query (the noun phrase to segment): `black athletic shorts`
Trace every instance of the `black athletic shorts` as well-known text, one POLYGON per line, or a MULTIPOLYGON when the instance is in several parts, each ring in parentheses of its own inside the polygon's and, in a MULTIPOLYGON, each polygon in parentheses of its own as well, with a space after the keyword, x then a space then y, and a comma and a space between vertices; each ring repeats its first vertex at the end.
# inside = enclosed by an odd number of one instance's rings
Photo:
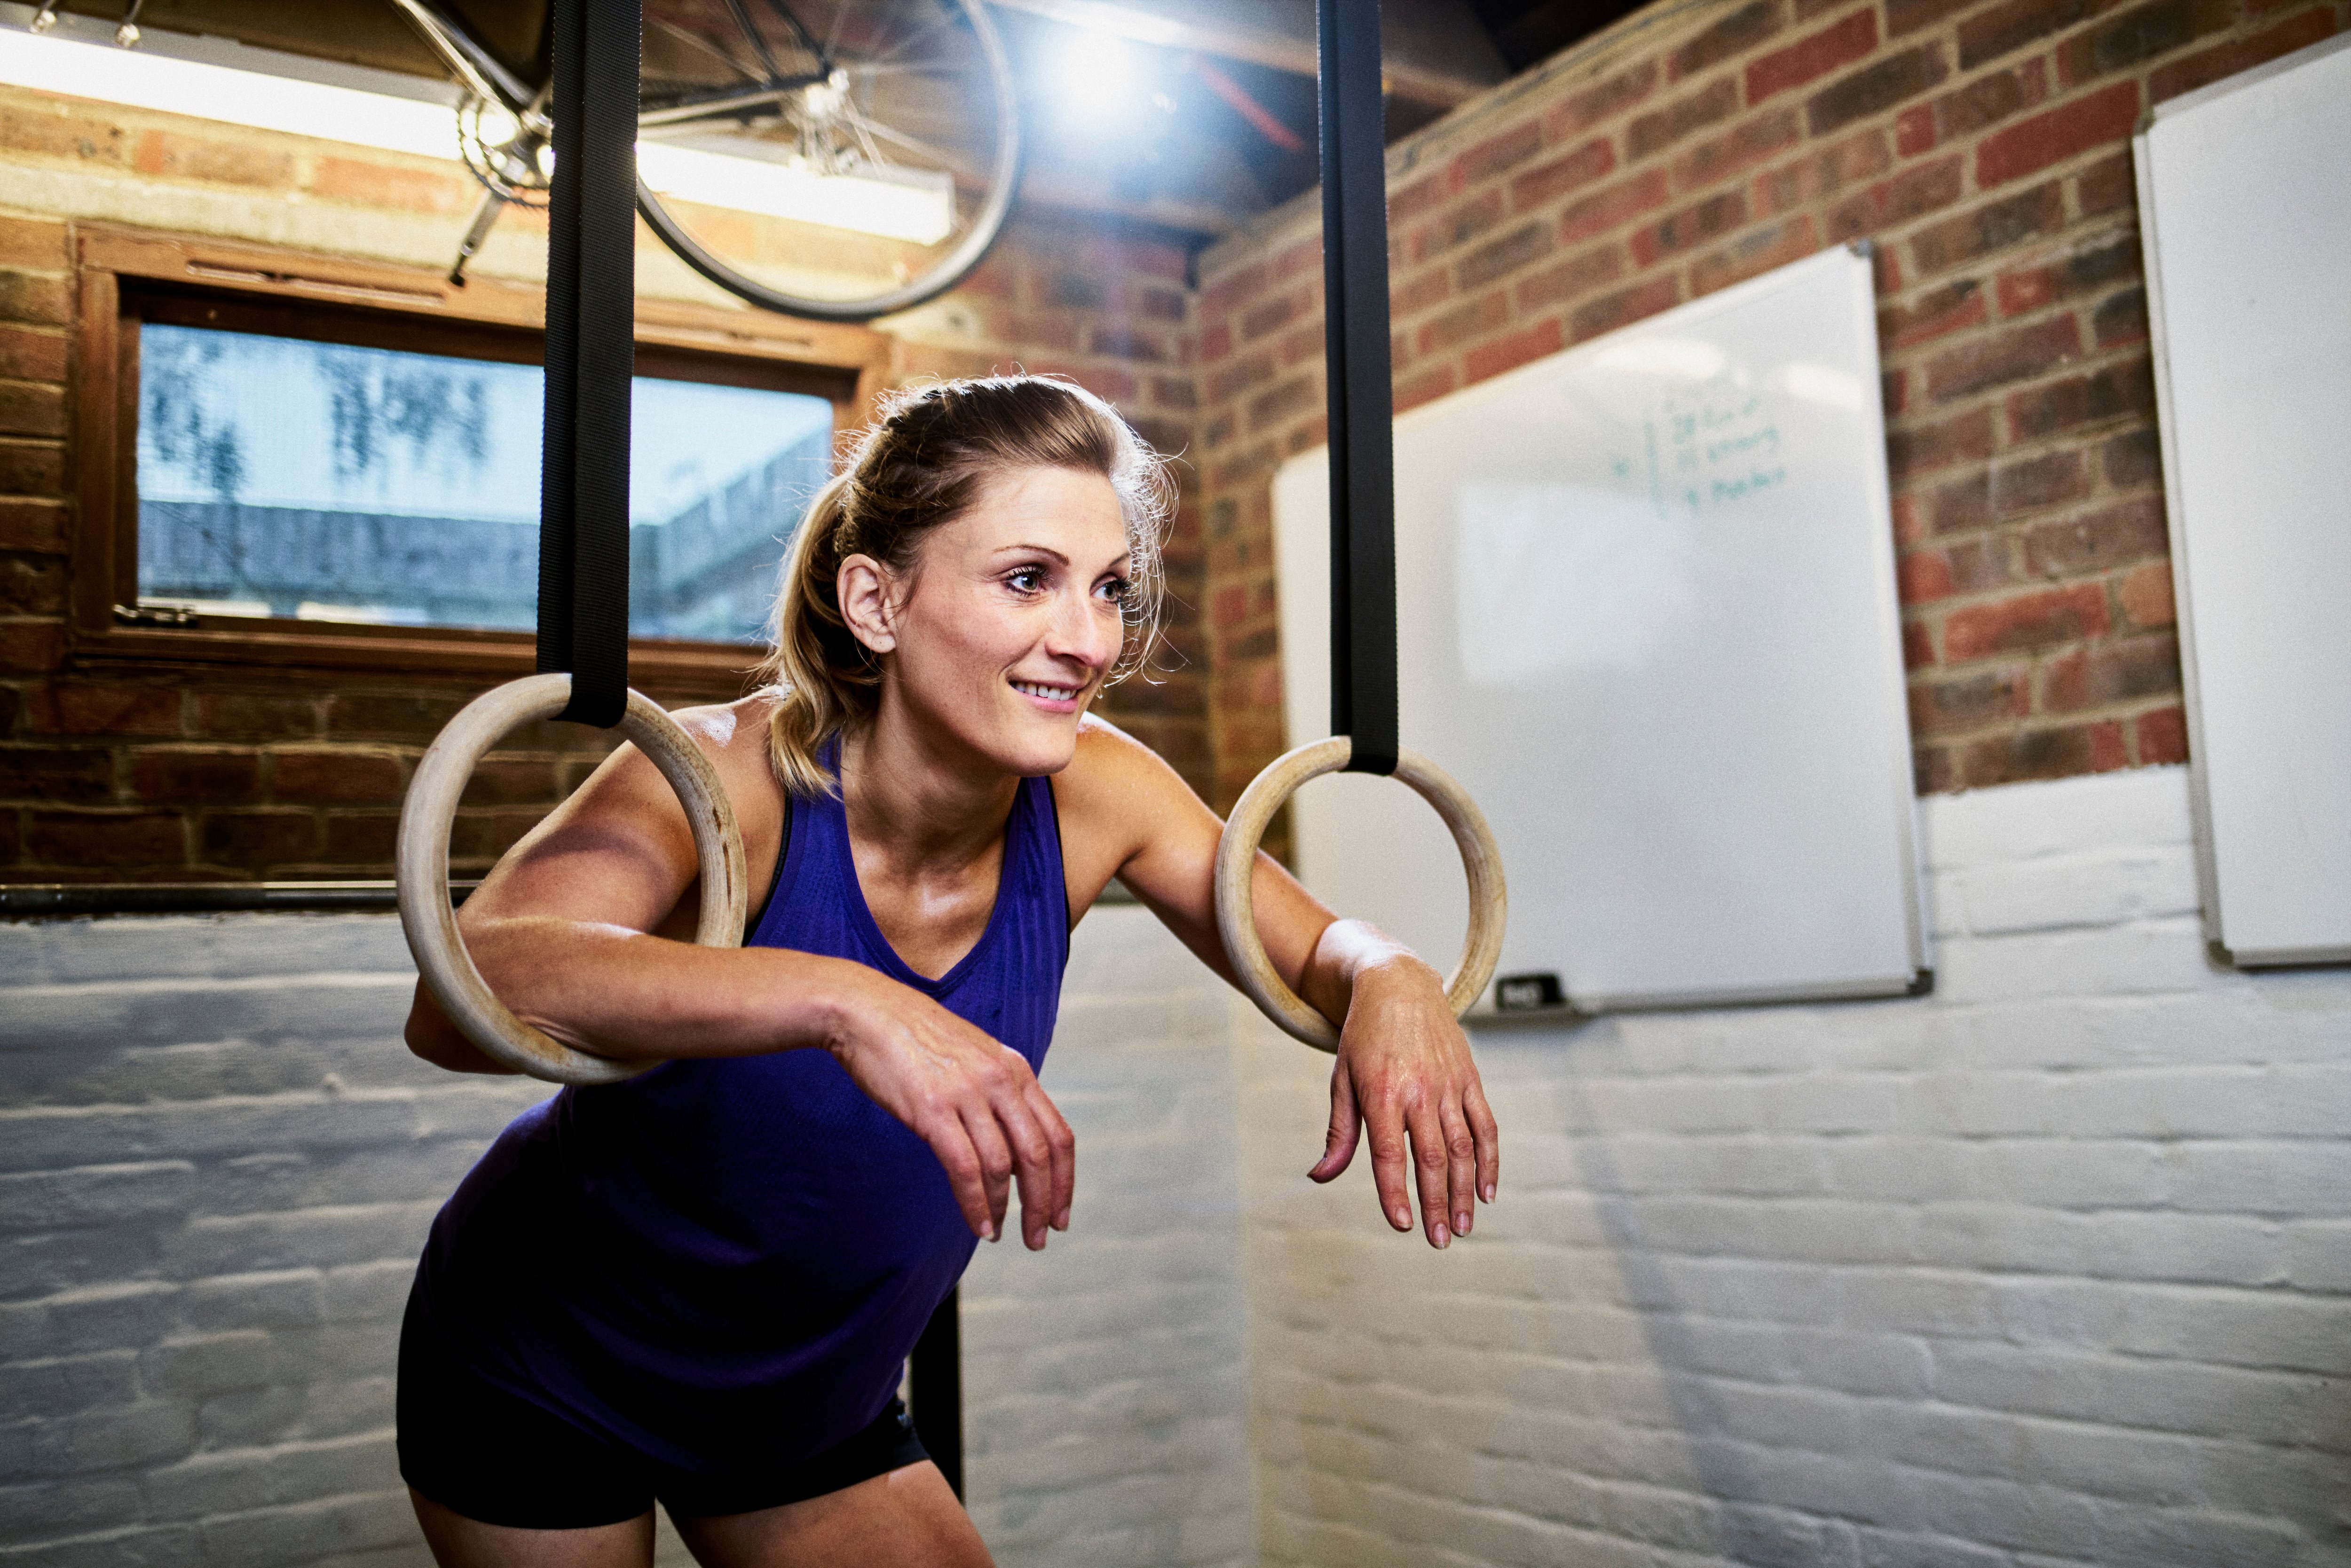
POLYGON ((901 1402, 894 1397, 875 1422, 831 1448, 795 1465, 717 1475, 681 1471, 625 1446, 601 1438, 485 1380, 457 1361, 423 1323, 413 1298, 402 1328, 398 1367, 397 1444, 402 1477, 415 1490, 468 1520, 525 1529, 578 1529, 618 1523, 647 1513, 657 1498, 676 1517, 722 1516, 776 1507, 827 1494, 928 1458, 901 1402))

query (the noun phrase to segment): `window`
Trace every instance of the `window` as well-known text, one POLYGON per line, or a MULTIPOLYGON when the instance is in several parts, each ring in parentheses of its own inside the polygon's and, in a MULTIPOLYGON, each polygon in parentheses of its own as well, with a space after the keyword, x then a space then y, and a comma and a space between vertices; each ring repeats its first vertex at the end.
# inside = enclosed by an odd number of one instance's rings
MULTIPOLYGON (((528 629, 536 625, 543 376, 538 367, 149 321, 141 329, 137 465, 139 604, 212 613, 386 624, 528 629)), ((757 643, 771 599, 780 538, 828 476, 833 411, 829 400, 802 392, 642 376, 635 380, 630 493, 632 631, 640 635, 757 643)))
MULTIPOLYGON (((400 290, 322 263, 317 277, 231 263, 183 247, 130 245, 137 268, 89 269, 104 236, 85 243, 84 361, 114 364, 114 386, 84 385, 78 421, 86 538, 76 577, 113 590, 77 593, 77 647, 91 654, 440 668, 527 668, 536 618, 542 378, 536 292, 481 282, 463 292, 404 277, 400 290)), ((859 418, 879 367, 872 334, 730 311, 654 308, 641 318, 631 473, 631 625, 639 661, 740 671, 764 634, 785 539, 830 470, 834 430, 859 418)))

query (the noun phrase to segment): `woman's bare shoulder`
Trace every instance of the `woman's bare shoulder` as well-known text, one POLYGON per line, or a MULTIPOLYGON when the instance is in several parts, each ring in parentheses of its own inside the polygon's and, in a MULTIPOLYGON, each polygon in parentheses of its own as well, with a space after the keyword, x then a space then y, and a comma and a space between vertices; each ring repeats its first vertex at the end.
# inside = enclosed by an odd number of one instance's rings
POLYGON ((1081 723, 1072 763, 1055 778, 1056 795, 1065 822, 1116 856, 1120 863, 1169 831, 1196 831, 1205 822, 1213 833, 1215 821, 1207 808, 1177 771, 1154 750, 1108 720, 1090 715, 1081 723))
POLYGON ((1081 792, 1173 789, 1189 794, 1180 776, 1155 751, 1109 720, 1091 712, 1081 719, 1072 762, 1056 778, 1057 783, 1081 792))
POLYGON ((769 757, 769 721, 780 699, 776 693, 763 690, 728 703, 679 708, 670 715, 696 741, 718 770, 748 837, 755 830, 754 818, 763 820, 779 814, 783 802, 783 790, 769 757))

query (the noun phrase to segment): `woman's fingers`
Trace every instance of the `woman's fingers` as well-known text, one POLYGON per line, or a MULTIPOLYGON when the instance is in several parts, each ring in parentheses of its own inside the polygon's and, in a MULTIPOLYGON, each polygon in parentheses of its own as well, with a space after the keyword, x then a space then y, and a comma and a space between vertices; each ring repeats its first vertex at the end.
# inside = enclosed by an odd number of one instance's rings
POLYGON ((1054 1229, 1068 1230, 1074 1189, 1075 1139, 1073 1132, 1041 1087, 1032 1082, 1028 1092, 1047 1142, 1050 1161, 1050 1197, 1045 1215, 1054 1229))
POLYGON ((1344 1171, 1351 1163, 1357 1145, 1362 1123, 1351 1075, 1344 1059, 1334 1064, 1331 1085, 1332 1105, 1324 1154, 1308 1174, 1317 1183, 1327 1183, 1344 1171))
POLYGON ((1049 1227, 1067 1228, 1074 1187, 1074 1135, 1021 1055, 938 1005, 891 982, 878 980, 877 1019, 835 1049, 837 1055, 862 1089, 930 1145, 946 1175, 959 1207, 974 1234, 990 1239, 1001 1236, 1012 1190, 1019 1191, 1024 1239, 1032 1249, 1042 1247, 1049 1227))
POLYGON ((1015 1088, 992 1107, 1013 1161, 1012 1177, 1019 1194, 1024 1244, 1033 1250, 1043 1249, 1050 1220, 1061 1207, 1052 1143, 1038 1115, 1038 1108, 1024 1086, 1015 1088))
POLYGON ((1074 1188, 1075 1135, 1036 1079, 1024 1058, 999 1044, 992 1072, 985 1077, 975 1115, 990 1124, 1006 1151, 1008 1166, 1007 1181, 990 1188, 994 1214, 1000 1233, 1010 1190, 1018 1188, 1024 1243, 1033 1251, 1044 1248, 1049 1228, 1067 1228, 1074 1188))
POLYGON ((1411 1138, 1425 1232, 1431 1244, 1440 1249, 1448 1246, 1453 1233, 1449 1160, 1441 1115, 1433 1095, 1421 1099, 1408 1113, 1407 1124, 1411 1138))
POLYGON ((982 1162, 960 1114, 951 1108, 942 1112, 925 1128, 916 1128, 940 1161, 967 1224, 976 1236, 990 1238, 990 1213, 982 1162))
POLYGON ((1495 1201, 1499 1185, 1499 1126, 1484 1096, 1481 1084, 1474 1075, 1463 1096, 1463 1108, 1477 1145, 1476 1159, 1479 1197, 1489 1204, 1495 1201))
POLYGON ((1445 1142, 1453 1234, 1467 1235, 1471 1229, 1478 1186, 1477 1144, 1460 1103, 1448 1094, 1438 1107, 1439 1128, 1445 1142))
POLYGON ((1015 1160, 994 1108, 984 1099, 976 1098, 960 1108, 962 1123, 977 1155, 986 1200, 987 1226, 975 1228, 986 1239, 993 1240, 1000 1238, 1010 1193, 1015 1160))
POLYGON ((1405 1124, 1400 1102, 1393 1093, 1375 1093, 1360 1099, 1364 1132, 1370 1145, 1374 1180, 1384 1212, 1395 1230, 1409 1232, 1413 1224, 1410 1198, 1409 1166, 1405 1124))
POLYGON ((1473 1228, 1478 1203, 1492 1201, 1499 1183, 1499 1134, 1466 1039, 1429 970, 1417 967, 1398 971, 1396 983, 1358 988, 1350 1001, 1332 1082, 1332 1113, 1323 1157, 1309 1174, 1327 1181, 1344 1169, 1359 1134, 1370 1141, 1374 1178, 1384 1214, 1397 1230, 1412 1229, 1411 1198, 1416 1187, 1422 1225, 1431 1244, 1441 1249, 1473 1228))

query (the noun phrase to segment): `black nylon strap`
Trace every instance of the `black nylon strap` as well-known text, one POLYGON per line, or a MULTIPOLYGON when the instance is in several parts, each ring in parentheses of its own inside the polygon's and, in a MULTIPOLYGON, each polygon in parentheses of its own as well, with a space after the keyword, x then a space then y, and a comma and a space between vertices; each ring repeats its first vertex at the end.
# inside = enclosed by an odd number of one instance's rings
POLYGON ((574 674, 572 698, 559 717, 601 727, 615 725, 624 713, 628 682, 629 450, 633 343, 634 157, 639 95, 641 0, 556 0, 552 9, 554 182, 550 201, 538 670, 574 674))
POLYGON ((1379 0, 1318 0, 1319 89, 1329 431, 1331 460, 1332 728, 1353 740, 1348 770, 1388 774, 1396 767, 1398 741, 1392 402, 1379 0))

